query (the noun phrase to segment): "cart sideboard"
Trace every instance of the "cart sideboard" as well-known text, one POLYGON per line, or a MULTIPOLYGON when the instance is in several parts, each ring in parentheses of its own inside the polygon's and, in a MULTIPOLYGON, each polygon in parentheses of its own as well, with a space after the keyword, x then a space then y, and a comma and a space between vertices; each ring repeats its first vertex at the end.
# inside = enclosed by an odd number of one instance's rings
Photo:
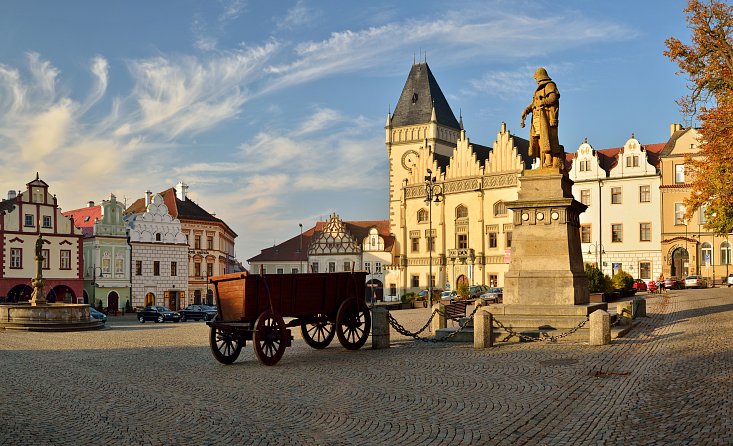
POLYGON ((210 342, 213 355, 222 363, 229 364, 235 361, 247 340, 254 341, 254 350, 259 360, 266 365, 274 365, 282 357, 285 347, 290 346, 292 336, 289 328, 300 326, 305 341, 313 348, 320 349, 329 345, 335 333, 342 345, 348 349, 358 349, 366 342, 371 324, 371 318, 365 300, 366 272, 283 274, 260 275, 243 272, 211 277, 210 282, 214 287, 218 313, 216 319, 206 323, 211 327, 210 342), (286 325, 283 318, 293 318, 286 325))

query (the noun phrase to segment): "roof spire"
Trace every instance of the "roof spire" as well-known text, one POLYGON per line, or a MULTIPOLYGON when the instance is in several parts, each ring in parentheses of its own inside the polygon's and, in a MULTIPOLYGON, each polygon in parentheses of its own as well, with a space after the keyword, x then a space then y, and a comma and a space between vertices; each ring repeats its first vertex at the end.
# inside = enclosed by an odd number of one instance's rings
POLYGON ((587 144, 588 142, 588 140, 586 136, 584 139, 584 143, 587 144))
POLYGON ((635 139, 635 135, 634 132, 632 132, 631 137, 633 139, 635 139))
POLYGON ((434 101, 432 103, 431 118, 430 122, 437 122, 437 118, 435 106, 434 101))
POLYGON ((37 172, 36 175, 36 180, 39 180, 39 172, 37 172))
POLYGON ((460 130, 464 130, 464 127, 462 119, 462 110, 463 109, 459 108, 459 124, 460 130))

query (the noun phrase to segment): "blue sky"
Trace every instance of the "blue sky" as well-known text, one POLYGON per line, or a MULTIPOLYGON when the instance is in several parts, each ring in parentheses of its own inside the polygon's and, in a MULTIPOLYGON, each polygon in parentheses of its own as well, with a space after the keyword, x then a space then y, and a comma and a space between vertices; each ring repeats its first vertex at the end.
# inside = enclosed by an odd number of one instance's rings
POLYGON ((460 110, 471 141, 490 146, 503 120, 514 133, 526 138, 528 129, 519 129, 519 116, 534 90, 532 75, 537 66, 546 66, 561 92, 560 139, 568 151, 575 151, 585 137, 597 149, 622 146, 633 131, 642 144, 665 142, 672 122, 682 122, 674 100, 685 94, 685 80, 675 75, 676 67, 663 56, 665 38, 673 35, 686 41, 688 33, 682 12, 685 1, 385 1, 364 2, 303 0, 274 2, 246 1, 5 1, 0 4, 0 147, 3 161, 2 190, 20 189, 39 172, 66 211, 108 197, 111 192, 131 203, 147 189, 159 192, 182 180, 190 185, 190 197, 225 221, 238 233, 237 257, 244 261, 263 249, 297 234, 299 222, 307 228, 334 211, 347 220, 387 219, 387 163, 383 129, 388 109, 395 106, 414 57, 424 53, 456 116, 460 110))

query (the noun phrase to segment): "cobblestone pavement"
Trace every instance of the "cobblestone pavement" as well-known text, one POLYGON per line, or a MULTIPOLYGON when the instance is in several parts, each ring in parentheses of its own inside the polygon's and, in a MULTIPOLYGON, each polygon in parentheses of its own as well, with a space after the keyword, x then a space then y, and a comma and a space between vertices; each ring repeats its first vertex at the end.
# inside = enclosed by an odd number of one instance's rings
MULTIPOLYGON (((139 324, 130 318, 112 318, 109 329, 97 332, 59 334, 0 332, 0 444, 114 444, 369 445, 660 444, 733 445, 733 353, 733 289, 681 290, 648 298, 648 315, 625 337, 608 346, 515 344, 477 351, 467 344, 423 344, 395 336, 393 349, 346 351, 335 341, 327 350, 313 351, 297 335, 293 345, 275 368, 259 365, 249 344, 235 364, 225 367, 214 360, 208 348, 208 329, 202 322, 139 324)), ((396 319, 416 330, 428 317, 429 309, 394 312, 396 319)))

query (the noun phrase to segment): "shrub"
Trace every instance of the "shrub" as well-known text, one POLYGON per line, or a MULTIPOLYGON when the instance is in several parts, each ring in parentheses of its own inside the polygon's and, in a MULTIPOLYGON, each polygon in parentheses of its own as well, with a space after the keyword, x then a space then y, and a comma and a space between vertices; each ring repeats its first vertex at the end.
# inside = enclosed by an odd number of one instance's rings
POLYGON ((129 298, 126 302, 125 307, 125 312, 127 313, 131 313, 133 310, 132 306, 131 301, 129 298))
POLYGON ((632 289, 634 280, 632 276, 621 269, 617 274, 613 276, 612 280, 613 288, 621 290, 628 290, 632 289))
POLYGON ((417 298, 417 294, 413 292, 409 292, 404 294, 401 296, 401 302, 404 303, 410 303, 414 302, 417 298))
POLYGON ((458 285, 457 289, 458 297, 461 299, 468 299, 470 294, 469 287, 466 283, 462 283, 458 285))
POLYGON ((611 291, 612 287, 611 280, 607 275, 604 275, 600 269, 594 266, 590 265, 585 265, 585 271, 587 278, 588 276, 589 290, 592 293, 602 293, 611 291))
POLYGON ((101 299, 97 301, 96 309, 101 312, 103 308, 103 303, 101 299))

